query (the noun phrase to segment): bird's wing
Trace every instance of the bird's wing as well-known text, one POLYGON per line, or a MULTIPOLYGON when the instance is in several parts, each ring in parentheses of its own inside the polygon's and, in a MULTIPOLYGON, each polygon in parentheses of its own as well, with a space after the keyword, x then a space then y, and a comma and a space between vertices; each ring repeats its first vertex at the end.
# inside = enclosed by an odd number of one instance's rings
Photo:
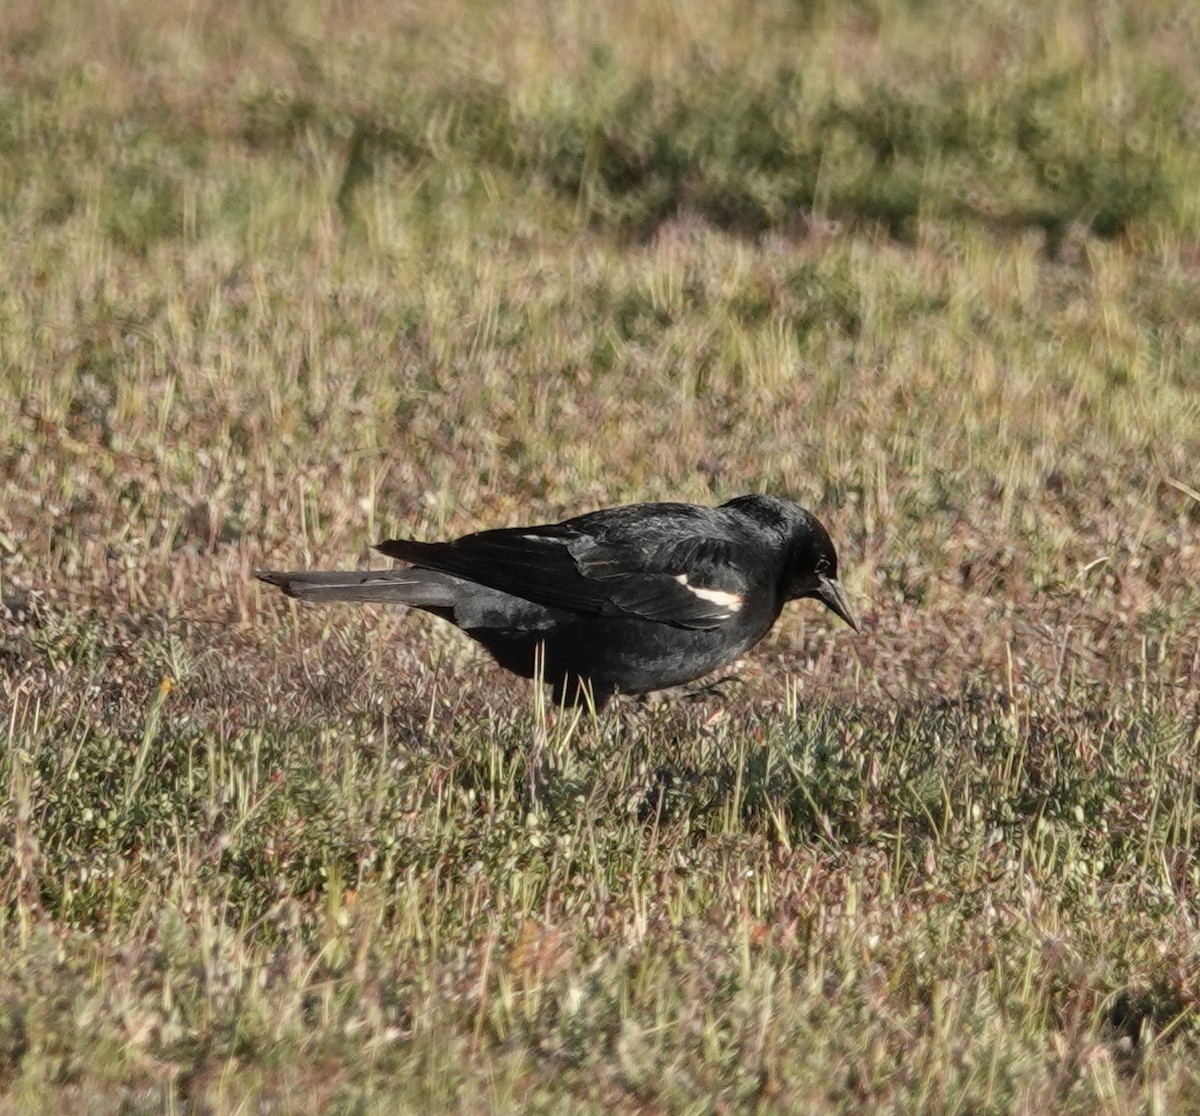
POLYGON ((448 543, 425 543, 392 539, 377 546, 382 553, 427 568, 447 572, 543 605, 592 614, 632 615, 685 628, 715 628, 735 618, 744 605, 762 560, 751 546, 720 534, 706 533, 698 522, 627 517, 604 521, 591 516, 552 525, 482 531, 448 543))
POLYGON ((607 598, 616 609, 653 620, 688 628, 715 628, 735 618, 745 605, 752 588, 753 574, 762 563, 751 547, 725 538, 689 537, 627 547, 608 543, 576 543, 573 556, 580 571, 589 581, 603 587, 607 598))

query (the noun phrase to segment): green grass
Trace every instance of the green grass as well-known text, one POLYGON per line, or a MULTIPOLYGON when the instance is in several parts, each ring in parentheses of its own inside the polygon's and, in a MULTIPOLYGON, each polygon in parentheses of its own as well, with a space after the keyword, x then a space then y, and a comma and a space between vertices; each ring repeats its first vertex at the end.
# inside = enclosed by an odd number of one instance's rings
POLYGON ((1185 4, 851 3, 536 5, 218 4, 171 10, 112 0, 85 27, 69 3, 16 4, 0 15, 0 262, 0 786, 0 1112, 691 1111, 1130 1113, 1200 1110, 1197 783, 1200 754, 1200 214, 1195 21, 1185 4), (547 716, 541 697, 431 619, 397 612, 299 608, 253 582, 256 566, 353 563, 393 531, 431 537, 643 498, 718 500, 761 489, 803 500, 831 527, 865 632, 857 637, 816 609, 795 605, 720 696, 592 717, 547 716))

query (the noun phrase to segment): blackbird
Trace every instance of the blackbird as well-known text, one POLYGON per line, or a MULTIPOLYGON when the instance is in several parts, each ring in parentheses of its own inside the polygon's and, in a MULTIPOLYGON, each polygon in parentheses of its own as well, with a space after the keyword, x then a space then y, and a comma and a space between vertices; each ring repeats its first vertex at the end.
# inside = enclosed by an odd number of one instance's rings
POLYGON ((688 683, 734 661, 767 634, 787 601, 814 597, 858 631, 839 577, 836 550, 826 530, 809 511, 783 498, 744 494, 716 508, 679 503, 641 503, 599 510, 554 524, 485 530, 446 543, 388 539, 374 549, 409 565, 390 570, 256 572, 258 578, 301 600, 401 604, 422 609, 459 627, 488 651, 499 665, 525 678, 540 677, 552 686, 556 702, 574 703, 588 693, 598 707, 616 693, 635 695, 688 683))

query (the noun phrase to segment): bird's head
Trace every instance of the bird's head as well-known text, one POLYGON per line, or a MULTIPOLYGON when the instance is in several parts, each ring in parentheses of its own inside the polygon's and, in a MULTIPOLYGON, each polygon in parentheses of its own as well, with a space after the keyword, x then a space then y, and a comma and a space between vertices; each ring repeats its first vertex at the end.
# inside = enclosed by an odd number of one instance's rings
POLYGON ((827 532, 816 518, 806 513, 805 520, 795 528, 785 587, 786 599, 814 598, 820 601, 856 631, 860 629, 851 609, 843 586, 838 578, 838 567, 836 550, 827 532))

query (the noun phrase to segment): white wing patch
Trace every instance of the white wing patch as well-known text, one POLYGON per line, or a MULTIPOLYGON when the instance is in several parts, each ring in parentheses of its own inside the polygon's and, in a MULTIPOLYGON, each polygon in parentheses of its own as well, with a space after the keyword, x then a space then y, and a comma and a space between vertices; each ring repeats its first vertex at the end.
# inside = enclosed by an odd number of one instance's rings
POLYGON ((698 598, 724 609, 730 614, 738 612, 745 603, 745 599, 742 595, 723 590, 698 587, 690 584, 687 574, 681 574, 674 577, 678 582, 698 598))

